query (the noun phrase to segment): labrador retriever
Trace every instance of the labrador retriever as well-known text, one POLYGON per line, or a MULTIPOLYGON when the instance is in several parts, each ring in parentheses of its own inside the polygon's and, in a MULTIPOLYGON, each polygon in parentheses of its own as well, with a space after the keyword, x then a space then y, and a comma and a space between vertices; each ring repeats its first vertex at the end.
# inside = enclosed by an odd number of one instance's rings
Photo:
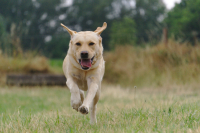
POLYGON ((68 52, 64 60, 63 64, 63 68, 64 74, 67 80, 66 83, 71 93, 71 104, 72 108, 79 112, 83 114, 88 114, 90 109, 90 123, 97 123, 96 116, 97 103, 99 99, 100 95, 101 87, 101 81, 102 81, 105 69, 105 62, 103 58, 103 52, 102 39, 100 35, 106 28, 108 23, 104 22, 102 27, 98 27, 95 31, 85 31, 77 32, 72 30, 65 26, 66 25, 61 24, 69 33, 71 37, 71 39, 69 43, 69 47, 68 52), (86 97, 84 97, 84 91, 88 91, 86 97))

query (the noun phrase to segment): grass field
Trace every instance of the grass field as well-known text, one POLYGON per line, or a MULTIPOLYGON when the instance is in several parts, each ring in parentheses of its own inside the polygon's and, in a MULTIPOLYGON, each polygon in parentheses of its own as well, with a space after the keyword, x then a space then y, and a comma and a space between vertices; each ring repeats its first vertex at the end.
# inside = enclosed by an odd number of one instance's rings
POLYGON ((40 132, 92 132, 107 132, 105 133, 114 132, 124 133, 135 132, 200 132, 200 89, 198 85, 188 86, 169 86, 158 88, 121 88, 120 86, 104 85, 102 87, 102 94, 98 104, 97 115, 97 125, 89 125, 89 115, 84 116, 70 108, 70 93, 66 87, 21 87, 23 88, 15 87, 0 87, 0 132, 40 132))

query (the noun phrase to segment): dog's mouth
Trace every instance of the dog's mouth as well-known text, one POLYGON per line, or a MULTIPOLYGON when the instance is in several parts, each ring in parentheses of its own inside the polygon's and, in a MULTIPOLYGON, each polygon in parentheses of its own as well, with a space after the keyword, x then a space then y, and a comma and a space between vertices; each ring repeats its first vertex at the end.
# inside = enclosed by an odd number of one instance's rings
POLYGON ((92 65, 94 57, 94 56, 90 59, 79 59, 79 64, 80 64, 82 69, 84 70, 88 70, 92 65))

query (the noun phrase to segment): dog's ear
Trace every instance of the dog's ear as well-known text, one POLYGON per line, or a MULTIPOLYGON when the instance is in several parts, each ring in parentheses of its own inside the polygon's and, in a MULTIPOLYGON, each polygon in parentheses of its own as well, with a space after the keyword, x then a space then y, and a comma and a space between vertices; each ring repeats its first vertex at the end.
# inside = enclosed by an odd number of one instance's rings
POLYGON ((63 26, 68 32, 71 36, 71 37, 78 32, 71 30, 63 24, 61 22, 61 26, 63 26))
POLYGON ((102 27, 97 27, 97 28, 94 32, 98 34, 99 35, 107 28, 107 24, 108 23, 104 22, 102 27))

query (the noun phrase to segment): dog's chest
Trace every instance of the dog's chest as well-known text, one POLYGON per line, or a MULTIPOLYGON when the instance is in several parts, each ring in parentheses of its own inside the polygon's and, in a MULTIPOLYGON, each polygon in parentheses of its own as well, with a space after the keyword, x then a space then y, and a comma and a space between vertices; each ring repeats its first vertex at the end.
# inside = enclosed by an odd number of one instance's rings
POLYGON ((78 84, 79 89, 84 90, 82 91, 87 91, 88 90, 87 81, 85 80, 78 80, 77 84, 78 84))
POLYGON ((72 74, 72 75, 76 80, 77 84, 79 88, 80 89, 84 91, 87 91, 88 89, 86 77, 84 74, 72 74))

